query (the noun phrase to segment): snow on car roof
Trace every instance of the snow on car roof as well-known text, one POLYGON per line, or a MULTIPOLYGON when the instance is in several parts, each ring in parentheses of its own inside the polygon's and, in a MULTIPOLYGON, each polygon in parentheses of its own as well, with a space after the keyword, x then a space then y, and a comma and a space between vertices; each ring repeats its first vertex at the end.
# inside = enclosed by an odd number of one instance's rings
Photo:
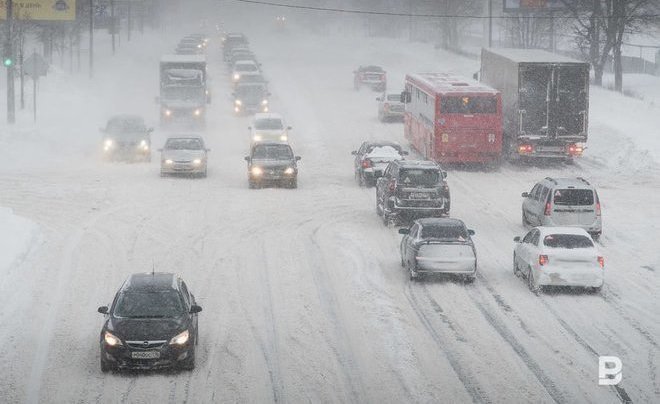
POLYGON ((188 62, 192 62, 199 63, 206 62, 206 57, 203 55, 163 55, 161 58, 161 62, 174 63, 188 62))
POLYGON ((256 121, 260 119, 278 119, 283 120, 282 116, 278 113, 255 113, 254 116, 254 121, 256 121))
POLYGON ((589 237, 588 232, 582 228, 578 227, 551 227, 541 226, 537 228, 543 236, 551 234, 562 234, 583 235, 589 237))
POLYGON ((372 149, 366 156, 373 157, 392 157, 401 158, 400 152, 395 148, 386 144, 385 146, 377 146, 372 149))

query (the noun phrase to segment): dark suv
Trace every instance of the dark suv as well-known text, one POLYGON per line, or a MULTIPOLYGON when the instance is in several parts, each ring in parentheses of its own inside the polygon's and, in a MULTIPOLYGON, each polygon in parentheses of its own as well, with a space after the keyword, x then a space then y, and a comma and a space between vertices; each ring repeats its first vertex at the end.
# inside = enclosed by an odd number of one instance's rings
POLYGON ((130 115, 117 115, 109 119, 105 128, 99 128, 103 135, 103 155, 105 160, 124 160, 131 161, 136 160, 147 161, 151 161, 151 133, 154 128, 147 128, 144 121, 140 116, 130 115))
POLYGON ((382 216, 384 225, 388 225, 392 219, 404 222, 423 217, 438 217, 450 214, 450 194, 448 185, 446 181, 446 174, 437 163, 430 161, 396 160, 389 163, 382 177, 378 179, 376 186, 376 210, 378 215, 382 216))
POLYGON ((174 367, 192 370, 195 365, 195 346, 198 342, 198 313, 203 309, 196 304, 195 298, 189 291, 184 281, 173 273, 142 273, 129 276, 115 296, 111 307, 101 306, 97 310, 106 316, 100 336, 100 363, 101 371, 106 372, 113 369, 152 369, 174 367))
POLYGON ((245 157, 248 164, 248 179, 249 187, 252 188, 269 184, 282 184, 292 188, 297 188, 297 181, 298 171, 297 162, 302 158, 295 156, 289 144, 285 142, 260 142, 254 144, 250 150, 250 155, 245 157))

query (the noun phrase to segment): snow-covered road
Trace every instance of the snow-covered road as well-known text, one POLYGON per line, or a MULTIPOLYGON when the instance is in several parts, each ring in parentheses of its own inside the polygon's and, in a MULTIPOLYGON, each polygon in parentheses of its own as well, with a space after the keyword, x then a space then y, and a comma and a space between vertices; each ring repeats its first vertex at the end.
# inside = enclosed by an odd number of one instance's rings
MULTIPOLYGON (((374 189, 360 189, 353 180, 351 152, 365 139, 384 138, 403 142, 402 125, 377 122, 375 93, 352 91, 352 70, 361 63, 384 64, 391 83, 401 81, 405 72, 426 70, 451 71, 470 76, 477 63, 424 45, 388 40, 247 32, 269 78, 274 111, 281 112, 294 127, 291 136, 295 153, 302 156, 299 189, 248 190, 244 157, 248 149, 248 119, 232 117, 227 74, 216 41, 209 56, 214 98, 205 139, 211 148, 208 179, 158 178, 158 158, 151 164, 103 164, 95 157, 96 129, 112 113, 136 110, 155 122, 156 64, 161 52, 175 43, 150 47, 128 44, 99 74, 101 84, 73 86, 71 101, 88 115, 57 141, 66 124, 54 116, 31 137, 2 140, 26 155, 26 162, 13 157, 0 164, 0 204, 39 225, 40 243, 0 280, 0 362, 0 390, 5 402, 506 402, 621 402, 628 395, 633 402, 660 402, 660 317, 658 299, 660 264, 655 236, 660 228, 657 212, 660 187, 657 163, 625 156, 641 152, 632 145, 626 155, 616 143, 628 138, 606 118, 610 98, 622 104, 622 116, 641 113, 625 99, 595 92, 592 104, 590 150, 581 162, 572 166, 524 167, 506 165, 494 173, 473 169, 451 169, 448 180, 452 191, 452 214, 475 229, 480 275, 473 285, 444 280, 412 284, 398 263, 399 234, 376 219, 374 189), (606 285, 601 295, 564 293, 534 296, 511 271, 512 237, 525 233, 520 221, 520 195, 542 177, 580 174, 597 185, 603 203, 604 233, 601 242, 606 260, 606 285), (193 372, 100 373, 98 339, 102 318, 95 308, 108 303, 127 274, 151 270, 153 264, 160 271, 178 271, 190 286, 202 308, 197 366, 193 372), (597 385, 598 355, 618 355, 624 364, 624 379, 618 388, 597 385), (286 51, 272 43, 286 43, 286 51), (30 157, 30 146, 40 151, 30 157)), ((659 106, 649 106, 650 123, 660 115, 659 106)), ((165 134, 157 132, 155 145, 162 144, 165 134)), ((16 155, 3 148, 1 157, 16 155)))

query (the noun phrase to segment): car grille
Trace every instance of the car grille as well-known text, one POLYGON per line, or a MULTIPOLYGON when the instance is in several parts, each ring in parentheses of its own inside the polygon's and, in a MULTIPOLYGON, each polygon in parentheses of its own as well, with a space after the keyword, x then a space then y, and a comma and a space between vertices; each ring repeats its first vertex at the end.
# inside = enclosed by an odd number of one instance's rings
POLYGON ((162 347, 168 341, 164 340, 154 340, 150 341, 126 341, 128 347, 132 349, 157 349, 162 347))

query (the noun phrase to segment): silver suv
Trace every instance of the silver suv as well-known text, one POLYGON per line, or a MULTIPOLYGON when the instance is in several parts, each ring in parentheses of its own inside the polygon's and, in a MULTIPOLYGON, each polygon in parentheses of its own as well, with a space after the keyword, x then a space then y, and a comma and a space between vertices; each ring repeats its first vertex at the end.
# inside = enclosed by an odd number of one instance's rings
POLYGON ((522 222, 524 226, 569 226, 583 228, 595 238, 599 237, 602 232, 601 208, 599 198, 596 190, 588 181, 581 177, 573 178, 553 178, 547 177, 535 185, 530 192, 525 192, 521 195, 524 199, 522 206, 522 222))

